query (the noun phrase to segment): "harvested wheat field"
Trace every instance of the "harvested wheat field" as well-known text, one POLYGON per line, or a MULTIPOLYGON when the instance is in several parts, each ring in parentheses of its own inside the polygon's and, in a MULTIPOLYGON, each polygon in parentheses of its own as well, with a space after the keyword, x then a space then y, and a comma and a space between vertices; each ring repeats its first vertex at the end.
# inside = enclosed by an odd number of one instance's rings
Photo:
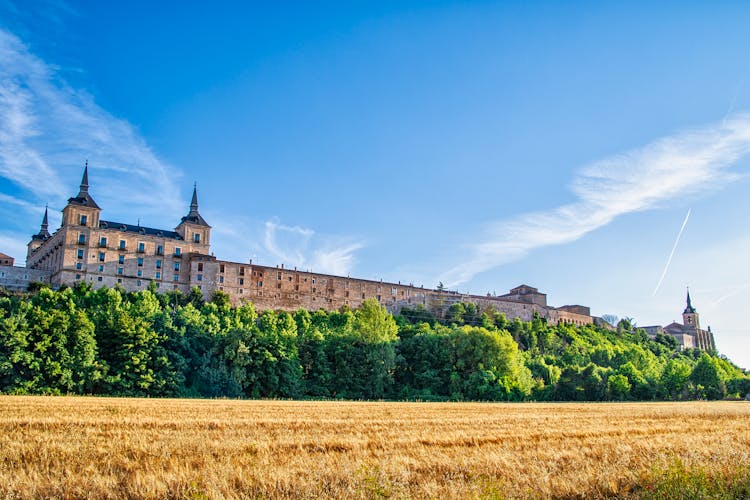
POLYGON ((739 402, 600 404, 468 404, 190 400, 0 396, 1 447, 0 497, 189 498, 291 497, 406 498, 601 497, 657 497, 707 495, 733 497, 750 496, 750 404, 739 402))

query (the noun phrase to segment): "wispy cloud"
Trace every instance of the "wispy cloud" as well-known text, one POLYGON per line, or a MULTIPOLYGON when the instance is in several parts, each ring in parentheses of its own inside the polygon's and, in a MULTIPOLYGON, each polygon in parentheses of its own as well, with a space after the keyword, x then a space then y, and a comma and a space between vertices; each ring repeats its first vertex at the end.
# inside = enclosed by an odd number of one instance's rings
MULTIPOLYGON (((61 208, 67 198, 75 194, 84 159, 89 159, 91 192, 106 212, 103 216, 130 222, 138 216, 143 224, 170 227, 177 222, 176 216, 188 207, 178 191, 180 171, 168 165, 155 154, 132 125, 101 108, 87 92, 72 87, 63 80, 55 67, 34 55, 20 39, 6 30, 0 29, 0 175, 16 185, 16 193, 0 194, 0 209, 8 213, 22 209, 32 223, 28 228, 29 235, 38 227, 44 202, 61 208)), ((221 248, 222 256, 243 261, 258 254, 262 261, 278 262, 330 273, 347 274, 355 263, 355 253, 363 244, 351 240, 317 234, 312 229, 282 224, 277 220, 265 222, 209 211, 209 216, 214 217, 214 248, 221 248)), ((0 244, 18 257, 25 254, 23 246, 28 236, 21 236, 0 228, 0 244)))
POLYGON ((735 114, 719 123, 678 133, 658 140, 644 147, 596 162, 581 169, 570 185, 576 201, 550 210, 525 214, 493 224, 487 230, 482 242, 471 247, 468 259, 456 265, 440 278, 451 287, 467 282, 477 274, 500 265, 522 258, 536 248, 572 242, 592 231, 608 224, 617 217, 627 213, 650 209, 667 200, 718 187, 737 176, 728 168, 750 151, 750 114, 735 114))
POLYGON ((347 241, 342 241, 336 238, 316 238, 316 233, 311 229, 298 226, 287 226, 275 221, 265 221, 265 227, 264 244, 265 250, 281 262, 320 272, 341 275, 349 274, 356 261, 354 253, 363 247, 363 243, 347 241))
POLYGON ((213 246, 221 249, 223 258, 244 261, 250 259, 260 264, 270 265, 283 264, 317 272, 341 275, 350 274, 356 263, 356 252, 365 247, 362 242, 353 238, 319 233, 312 229, 296 225, 286 225, 277 218, 265 221, 246 216, 213 214, 209 212, 213 226, 212 234, 213 246))
POLYGON ((0 176, 9 180, 36 202, 48 201, 60 205, 64 199, 74 194, 84 160, 88 158, 91 168, 92 195, 113 215, 131 213, 133 206, 138 206, 142 216, 161 222, 163 214, 177 214, 184 208, 177 181, 180 172, 158 158, 131 124, 112 115, 100 107, 88 93, 72 87, 62 80, 55 67, 32 54, 24 43, 10 32, 0 29, 0 176), (124 189, 124 186, 138 186, 138 189, 124 189))
POLYGON ((275 221, 265 221, 264 248, 282 262, 294 264, 304 268, 306 262, 305 253, 309 246, 310 241, 314 234, 313 230, 296 226, 287 226, 275 221))

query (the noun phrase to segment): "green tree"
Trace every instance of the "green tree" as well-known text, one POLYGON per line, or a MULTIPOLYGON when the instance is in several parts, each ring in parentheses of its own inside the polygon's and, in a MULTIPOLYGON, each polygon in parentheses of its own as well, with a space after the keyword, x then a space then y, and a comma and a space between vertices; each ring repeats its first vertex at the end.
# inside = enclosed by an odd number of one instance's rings
POLYGON ((397 325, 392 315, 374 299, 366 299, 355 313, 355 319, 354 328, 357 336, 365 342, 371 343, 392 342, 396 340, 398 331, 397 325))
POLYGON ((660 394, 662 398, 676 400, 686 399, 688 396, 688 385, 690 376, 692 371, 690 363, 677 359, 670 359, 667 363, 663 370, 660 382, 660 394))
POLYGON ((629 399, 631 385, 627 377, 621 374, 616 374, 609 377, 608 382, 608 391, 610 399, 622 401, 629 399))
POLYGON ((702 354, 692 371, 690 377, 690 381, 694 384, 696 397, 710 399, 720 399, 726 396, 727 392, 725 383, 721 375, 721 369, 717 363, 716 359, 706 354, 702 354))

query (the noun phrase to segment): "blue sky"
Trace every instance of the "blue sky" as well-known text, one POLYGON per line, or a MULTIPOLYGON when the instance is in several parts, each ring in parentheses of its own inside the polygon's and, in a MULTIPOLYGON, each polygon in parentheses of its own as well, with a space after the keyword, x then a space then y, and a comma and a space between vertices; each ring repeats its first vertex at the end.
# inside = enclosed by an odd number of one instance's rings
POLYGON ((394 2, 226 3, 221 8, 186 2, 171 4, 0 0, 0 218, 0 250, 23 260, 29 235, 36 231, 46 202, 53 211, 51 224, 59 225, 59 210, 76 190, 84 160, 90 160, 92 192, 109 219, 170 229, 186 211, 193 181, 198 181, 201 212, 214 227, 212 250, 222 258, 301 268, 434 286, 440 280, 461 291, 499 294, 522 282, 547 291, 551 305, 579 303, 591 306, 593 313, 633 317, 641 326, 679 321, 688 284, 703 325, 712 325, 720 351, 744 367, 750 368, 748 333, 750 214, 750 64, 748 60, 750 5, 743 2, 627 2, 394 2), (689 218, 660 287, 656 288, 688 211, 689 218))

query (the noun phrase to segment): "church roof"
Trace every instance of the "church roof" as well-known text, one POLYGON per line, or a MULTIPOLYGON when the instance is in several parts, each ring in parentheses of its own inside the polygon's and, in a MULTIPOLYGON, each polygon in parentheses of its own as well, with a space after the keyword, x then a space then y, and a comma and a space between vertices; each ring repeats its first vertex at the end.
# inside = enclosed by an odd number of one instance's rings
POLYGON ((676 322, 673 322, 663 328, 663 330, 668 332, 671 333, 685 333, 685 330, 684 325, 681 324, 676 322))
POLYGON ((128 232, 136 233, 150 236, 154 236, 181 240, 182 238, 177 232, 173 231, 151 228, 138 225, 134 225, 110 221, 100 221, 99 227, 105 229, 113 229, 128 232))
POLYGON ((68 203, 74 205, 85 206, 98 209, 100 208, 88 192, 88 164, 87 161, 82 178, 79 193, 74 197, 68 199, 68 203))

